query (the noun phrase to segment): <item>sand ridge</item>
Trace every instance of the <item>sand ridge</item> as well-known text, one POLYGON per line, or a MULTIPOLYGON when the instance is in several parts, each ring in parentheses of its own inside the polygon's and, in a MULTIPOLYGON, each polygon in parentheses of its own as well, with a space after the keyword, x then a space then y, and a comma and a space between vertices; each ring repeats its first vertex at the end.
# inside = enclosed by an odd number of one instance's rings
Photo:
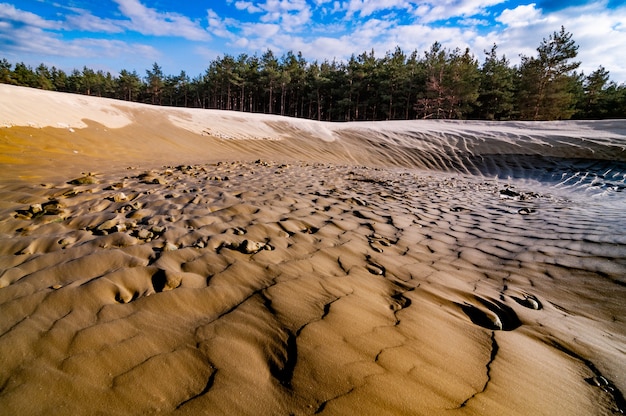
POLYGON ((624 123, 619 121, 550 123, 403 122, 327 124, 272 116, 153 107, 0 85, 0 105, 6 126, 0 130, 0 372, 0 414, 408 414, 526 415, 617 414, 626 410, 625 327, 626 230, 622 224, 624 123))

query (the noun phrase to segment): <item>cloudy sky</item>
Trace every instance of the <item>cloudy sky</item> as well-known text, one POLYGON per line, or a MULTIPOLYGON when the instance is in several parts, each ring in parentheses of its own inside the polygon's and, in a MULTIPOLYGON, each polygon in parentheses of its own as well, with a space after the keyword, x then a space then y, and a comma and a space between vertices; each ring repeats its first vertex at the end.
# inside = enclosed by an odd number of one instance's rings
POLYGON ((191 77, 203 73, 210 61, 225 54, 236 56, 243 53, 260 55, 269 48, 278 56, 288 51, 301 52, 308 61, 329 59, 346 60, 353 54, 374 50, 378 57, 398 46, 408 53, 415 50, 423 54, 436 40, 449 48, 469 48, 482 64, 485 52, 496 42, 500 54, 504 53, 513 65, 518 63, 520 54, 533 56, 542 39, 564 26, 579 46, 580 69, 588 74, 602 65, 610 72, 612 80, 626 84, 626 5, 624 0, 584 1, 537 0, 533 3, 520 0, 262 0, 0 0, 0 56, 13 63, 23 62, 34 67, 41 63, 68 71, 85 66, 118 74, 121 69, 136 70, 141 76, 157 61, 166 74, 177 74, 184 69, 191 77))

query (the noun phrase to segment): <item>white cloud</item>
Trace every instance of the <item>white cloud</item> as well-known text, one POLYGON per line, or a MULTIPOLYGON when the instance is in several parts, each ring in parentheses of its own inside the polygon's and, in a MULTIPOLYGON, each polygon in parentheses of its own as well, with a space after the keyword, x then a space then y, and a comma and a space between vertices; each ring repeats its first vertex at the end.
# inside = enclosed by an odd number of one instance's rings
POLYGON ((500 53, 505 53, 513 65, 519 63, 519 55, 535 56, 537 48, 544 38, 548 38, 554 32, 559 30, 562 24, 570 34, 579 47, 576 60, 582 62, 579 71, 589 74, 602 64, 610 73, 612 78, 622 82, 626 81, 626 68, 623 64, 623 55, 618 52, 626 48, 626 28, 622 25, 626 18, 626 5, 609 11, 606 7, 606 2, 594 2, 586 5, 569 7, 548 14, 534 4, 505 10, 496 20, 505 26, 499 30, 493 32, 484 38, 496 43, 500 53))
POLYGON ((275 24, 255 23, 251 23, 249 24, 244 24, 241 31, 244 36, 249 37, 254 36, 262 39, 266 39, 275 36, 280 30, 280 26, 275 24))
POLYGON ((18 22, 23 24, 44 29, 59 29, 61 26, 61 22, 46 20, 33 13, 21 10, 16 8, 12 5, 7 3, 0 3, 0 18, 14 22, 18 22))
POLYGON ((347 11, 347 17, 349 18, 357 14, 362 18, 370 16, 379 11, 397 9, 410 11, 413 8, 410 1, 402 0, 349 0, 345 7, 347 11))
POLYGON ((235 7, 239 10, 244 10, 248 12, 249 13, 259 13, 263 11, 262 9, 256 6, 250 1, 239 1, 235 2, 235 7))
POLYGON ((118 4, 120 12, 131 21, 126 25, 130 29, 146 35, 167 36, 183 37, 189 40, 200 41, 204 41, 209 40, 209 33, 203 29, 200 24, 181 14, 169 12, 160 12, 155 9, 149 8, 145 6, 138 0, 114 0, 118 4))
POLYGON ((88 10, 73 8, 72 10, 75 14, 68 14, 65 18, 65 23, 64 28, 68 30, 75 30, 86 31, 96 33, 120 33, 125 30, 124 25, 119 21, 111 19, 103 19, 92 14, 88 10))
POLYGON ((229 30, 227 26, 226 20, 222 19, 216 12, 211 9, 207 10, 208 30, 213 34, 220 37, 225 38, 231 38, 233 35, 229 30))
POLYGON ((20 28, 15 28, 9 33, 0 31, 0 42, 5 45, 6 52, 19 55, 72 57, 101 57, 114 58, 122 56, 159 57, 158 50, 148 45, 127 43, 123 41, 105 39, 83 38, 66 41, 54 35, 32 26, 25 26, 20 28))
POLYGON ((277 23, 281 24, 282 29, 288 32, 296 31, 311 22, 312 13, 309 5, 306 0, 266 0, 265 3, 255 5, 264 13, 260 19, 264 23, 277 23))
POLYGON ((535 3, 519 6, 514 9, 505 9, 500 16, 496 18, 496 21, 500 22, 510 27, 523 27, 538 23, 545 18, 542 15, 541 10, 537 9, 535 3))
POLYGON ((491 7, 505 2, 508 0, 444 0, 440 1, 430 0, 429 1, 411 2, 411 7, 404 7, 415 16, 419 18, 421 23, 428 23, 460 17, 466 18, 485 15, 489 7, 491 7))
POLYGON ((247 1, 238 1, 236 2, 235 3, 235 7, 239 10, 244 10, 248 12, 249 13, 258 13, 263 11, 263 10, 252 3, 253 2, 247 1))
POLYGON ((106 59, 111 60, 123 57, 130 57, 155 59, 160 56, 160 52, 155 48, 148 45, 117 40, 82 37, 66 41, 62 36, 63 31, 79 29, 89 21, 100 26, 89 30, 109 33, 121 30, 120 27, 92 16, 88 13, 69 15, 67 21, 49 21, 31 13, 20 10, 0 4, 0 18, 7 20, 0 22, 0 46, 3 52, 8 57, 14 57, 18 61, 25 61, 34 65, 39 62, 48 61, 54 58, 55 61, 75 58, 81 61, 80 66, 87 64, 86 59, 106 59))

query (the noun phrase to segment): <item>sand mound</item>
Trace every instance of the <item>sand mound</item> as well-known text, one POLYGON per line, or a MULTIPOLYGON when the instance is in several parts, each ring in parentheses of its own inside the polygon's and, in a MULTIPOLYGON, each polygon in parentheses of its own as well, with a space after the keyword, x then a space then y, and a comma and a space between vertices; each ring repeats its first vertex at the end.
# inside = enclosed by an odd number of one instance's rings
MULTIPOLYGON (((586 153, 618 170, 623 157, 616 150, 625 138, 619 123, 514 124, 411 122, 331 125, 255 115, 163 109, 78 97, 95 104, 89 119, 76 109, 66 128, 18 126, 25 110, 14 109, 4 129, 0 212, 0 414, 407 414, 544 415, 609 414, 624 411, 626 317, 626 231, 621 223, 622 193, 614 190, 609 198, 590 198, 587 193, 569 195, 554 184, 489 178, 492 169, 522 175, 528 163, 504 164, 513 154, 524 154, 569 167, 586 153), (130 123, 111 127, 107 114, 130 123), (567 153, 541 154, 545 148, 569 149, 567 153), (123 110, 108 114, 107 105, 123 110)), ((52 97, 60 108, 72 105, 72 97, 52 97)), ((43 127, 40 108, 33 104, 33 121, 43 127)), ((13 88, 12 95, 46 94, 13 88)), ((620 185, 611 173, 604 175, 605 183, 620 185)))

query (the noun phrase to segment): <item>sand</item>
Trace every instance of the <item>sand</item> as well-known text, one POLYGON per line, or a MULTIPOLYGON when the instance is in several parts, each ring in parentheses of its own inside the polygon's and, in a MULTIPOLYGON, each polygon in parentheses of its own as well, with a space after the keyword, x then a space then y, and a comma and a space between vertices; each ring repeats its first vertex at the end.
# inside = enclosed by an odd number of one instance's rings
POLYGON ((622 221, 625 203, 626 125, 625 121, 526 123, 415 121, 333 124, 256 114, 156 107, 0 85, 0 411, 2 415, 186 414, 541 415, 606 415, 626 412, 626 227, 622 221))

